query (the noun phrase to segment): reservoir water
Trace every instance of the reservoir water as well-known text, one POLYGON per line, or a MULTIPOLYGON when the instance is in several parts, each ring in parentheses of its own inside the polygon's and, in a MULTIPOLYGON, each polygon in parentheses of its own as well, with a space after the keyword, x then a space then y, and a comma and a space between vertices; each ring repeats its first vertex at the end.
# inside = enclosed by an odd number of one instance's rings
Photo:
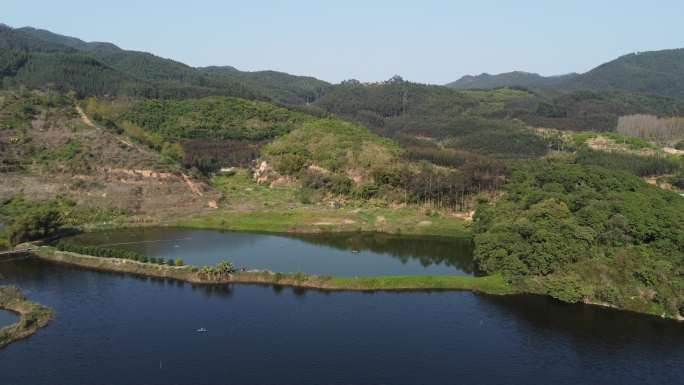
POLYGON ((29 298, 55 309, 55 321, 31 337, 0 350, 0 384, 113 384, 454 384, 681 384, 684 377, 684 323, 584 305, 566 305, 538 296, 483 296, 468 292, 370 293, 309 291, 251 285, 201 286, 84 270, 32 260, 0 263, 0 274, 7 278, 1 283, 18 285, 29 298), (197 333, 198 328, 207 328, 207 333, 197 333))
POLYGON ((0 309, 0 328, 13 324, 19 320, 19 316, 15 313, 8 311, 0 309))
POLYGON ((264 269, 285 273, 298 272, 344 276, 415 275, 463 275, 472 273, 472 242, 468 239, 457 239, 433 237, 412 237, 370 233, 278 235, 171 228, 143 228, 139 229, 106 231, 81 234, 67 241, 75 243, 133 250, 155 258, 174 259, 181 258, 185 263, 198 266, 213 265, 222 260, 233 262, 237 267, 264 269))

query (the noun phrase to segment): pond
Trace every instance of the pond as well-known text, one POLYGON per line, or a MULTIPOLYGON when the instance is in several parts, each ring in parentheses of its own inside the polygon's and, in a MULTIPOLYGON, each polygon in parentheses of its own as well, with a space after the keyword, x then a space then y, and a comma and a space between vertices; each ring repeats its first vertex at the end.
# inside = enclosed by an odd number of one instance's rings
POLYGON ((16 323, 19 319, 19 317, 16 313, 0 309, 0 328, 16 323))
POLYGON ((119 230, 80 234, 67 240, 75 243, 133 250, 155 258, 174 259, 181 258, 185 263, 198 266, 213 265, 222 260, 233 262, 236 266, 254 269, 267 269, 282 273, 301 272, 311 274, 345 276, 420 275, 472 275, 472 242, 468 239, 457 239, 434 237, 411 237, 382 234, 355 233, 305 234, 288 236, 239 232, 224 232, 212 230, 199 230, 161 227, 119 230))
POLYGON ((0 351, 0 383, 7 384, 37 385, 48 384, 244 384, 526 384, 530 383, 571 384, 676 384, 684 377, 684 325, 677 322, 585 305, 565 305, 546 298, 533 296, 483 296, 468 292, 374 293, 306 291, 255 285, 201 286, 70 268, 31 259, 0 264, 0 272, 32 299, 55 309, 55 321, 28 339, 13 344, 0 351), (207 333, 197 333, 198 328, 207 328, 207 333))

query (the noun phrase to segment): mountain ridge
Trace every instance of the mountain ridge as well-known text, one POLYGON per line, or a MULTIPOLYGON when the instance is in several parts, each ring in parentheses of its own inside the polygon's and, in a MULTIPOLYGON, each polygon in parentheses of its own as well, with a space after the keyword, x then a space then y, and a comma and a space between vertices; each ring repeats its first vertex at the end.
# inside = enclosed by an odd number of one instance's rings
POLYGON ((455 81, 444 85, 451 88, 464 90, 485 89, 493 89, 507 87, 524 87, 545 90, 554 89, 558 91, 592 90, 597 91, 623 91, 644 93, 680 99, 684 98, 684 48, 628 53, 608 62, 599 65, 584 73, 578 74, 574 73, 547 77, 538 74, 521 71, 508 72, 492 75, 485 73, 478 75, 466 75, 455 81))
POLYGON ((522 71, 512 71, 510 72, 496 74, 482 73, 478 75, 466 75, 453 82, 448 83, 444 86, 451 88, 463 90, 490 89, 509 87, 528 87, 553 86, 580 75, 576 73, 572 73, 560 75, 544 76, 537 73, 522 71))
POLYGON ((73 90, 82 96, 99 95, 119 95, 168 98, 200 97, 214 95, 234 96, 249 99, 270 100, 282 104, 304 104, 315 98, 330 83, 311 77, 299 76, 273 71, 244 72, 228 66, 220 67, 193 67, 178 61, 161 57, 148 52, 127 50, 107 42, 90 42, 31 27, 13 28, 2 24, 0 28, 0 77, 5 88, 20 85, 40 89, 51 88, 66 92, 73 90))

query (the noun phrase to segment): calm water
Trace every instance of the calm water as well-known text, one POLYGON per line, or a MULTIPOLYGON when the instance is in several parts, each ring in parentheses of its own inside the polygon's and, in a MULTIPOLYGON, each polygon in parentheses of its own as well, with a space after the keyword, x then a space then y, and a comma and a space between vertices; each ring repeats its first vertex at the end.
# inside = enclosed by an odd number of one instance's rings
POLYGON ((0 310, 0 328, 10 325, 18 321, 19 318, 18 315, 12 312, 7 311, 3 310, 0 310))
POLYGON ((204 287, 68 268, 33 260, 0 264, 0 273, 22 288, 30 297, 55 309, 56 321, 30 338, 0 350, 0 384, 44 384, 440 384, 681 384, 684 377, 684 324, 588 306, 563 305, 538 296, 492 297, 463 292, 403 293, 328 293, 246 285, 204 287), (194 332, 199 327, 208 328, 208 333, 194 332))
POLYGON ((186 263, 196 265, 213 265, 222 260, 229 260, 239 267, 267 269, 279 272, 300 272, 341 276, 416 275, 462 275, 472 273, 472 242, 468 240, 457 240, 445 238, 427 238, 405 237, 382 234, 323 234, 291 236, 271 235, 237 232, 223 232, 211 230, 195 230, 172 228, 148 228, 142 229, 119 230, 84 234, 71 238, 71 242, 129 249, 157 258, 183 259, 186 263))

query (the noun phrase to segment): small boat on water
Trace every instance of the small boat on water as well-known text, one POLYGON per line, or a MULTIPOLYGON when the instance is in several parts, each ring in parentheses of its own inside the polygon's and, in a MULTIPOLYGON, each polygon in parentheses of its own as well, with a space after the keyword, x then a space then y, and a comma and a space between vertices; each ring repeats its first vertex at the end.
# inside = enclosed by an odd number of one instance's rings
POLYGON ((208 330, 204 328, 199 328, 201 329, 197 329, 197 332, 201 333, 208 332, 208 330))
POLYGON ((351 250, 352 253, 358 253, 361 251, 357 250, 351 250))

